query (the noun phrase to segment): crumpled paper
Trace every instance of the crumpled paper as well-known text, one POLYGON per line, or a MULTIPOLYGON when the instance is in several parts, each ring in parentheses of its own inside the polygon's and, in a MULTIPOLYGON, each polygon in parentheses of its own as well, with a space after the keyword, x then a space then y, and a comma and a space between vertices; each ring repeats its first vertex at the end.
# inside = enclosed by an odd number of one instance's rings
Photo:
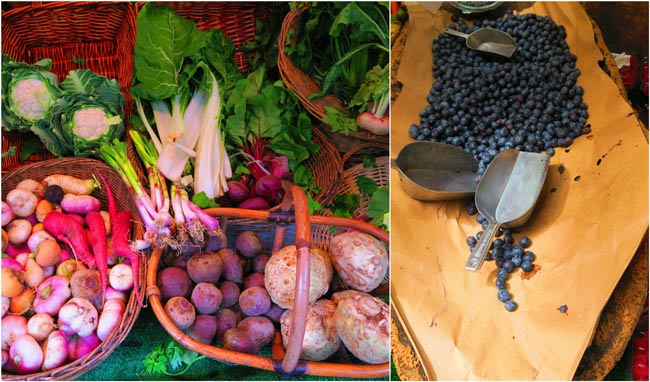
MULTIPOLYGON (((481 230, 480 224, 466 212, 467 201, 419 202, 406 195, 397 181, 391 182, 391 259, 391 298, 423 358, 423 365, 432 377, 439 380, 571 380, 592 337, 602 310, 648 228, 648 145, 631 107, 620 95, 617 86, 597 64, 604 58, 595 41, 591 22, 579 3, 537 2, 523 12, 549 16, 566 28, 569 47, 578 58, 577 65, 581 72, 578 82, 584 89, 584 100, 589 106, 591 133, 578 137, 568 149, 557 149, 535 210, 520 234, 530 236, 539 269, 526 279, 518 269, 508 280, 508 288, 519 305, 515 312, 508 312, 498 300, 494 282, 497 272, 494 262, 485 262, 477 273, 463 269, 469 253, 465 239, 481 230), (569 309, 564 314, 558 309, 564 305, 569 309)), ((406 3, 409 11, 409 31, 397 78, 404 86, 391 111, 391 155, 395 158, 401 148, 411 141, 407 132, 410 124, 419 122, 418 114, 427 104, 425 99, 433 80, 431 42, 450 21, 450 15, 439 12, 433 14, 416 3, 406 3)), ((391 170, 392 179, 398 179, 397 170, 391 170)))
POLYGON ((631 55, 629 55, 624 52, 622 53, 612 53, 612 55, 616 64, 617 68, 620 69, 625 66, 629 66, 630 64, 631 59, 631 55))

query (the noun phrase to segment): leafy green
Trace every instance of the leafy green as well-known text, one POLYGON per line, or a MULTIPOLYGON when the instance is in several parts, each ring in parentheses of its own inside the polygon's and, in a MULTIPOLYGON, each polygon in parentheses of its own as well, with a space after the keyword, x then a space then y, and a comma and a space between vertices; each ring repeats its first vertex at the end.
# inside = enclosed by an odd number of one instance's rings
POLYGON ((214 201, 214 199, 208 197, 205 193, 206 192, 201 192, 194 194, 191 198, 191 202, 193 203, 199 207, 204 209, 207 208, 214 208, 219 207, 219 204, 214 201))
POLYGON ((178 376, 183 374, 196 362, 206 357, 188 349, 184 348, 175 340, 171 340, 166 347, 159 345, 148 354, 142 362, 145 368, 141 374, 146 376, 147 375, 163 374, 169 376, 178 376), (183 365, 186 365, 183 369, 183 365))
POLYGON ((370 223, 389 231, 390 227, 390 215, 389 190, 387 186, 379 188, 373 193, 368 205, 366 212, 366 215, 372 219, 370 223))
POLYGON ((38 152, 41 147, 41 143, 37 138, 32 137, 25 142, 22 146, 20 153, 20 159, 19 157, 20 162, 24 162, 30 157, 38 152))
POLYGON ((326 114, 322 121, 331 127, 332 131, 335 132, 341 133, 349 136, 350 132, 359 131, 355 119, 350 117, 346 114, 335 108, 329 107, 325 107, 326 114))
POLYGON ((373 195, 376 190, 377 192, 378 186, 375 181, 365 176, 361 175, 359 176, 358 176, 356 180, 357 186, 360 192, 367 195, 373 195))
POLYGON ((329 207, 332 212, 335 216, 350 218, 354 218, 354 213, 359 207, 361 195, 357 194, 347 193, 349 194, 340 194, 335 197, 329 207))
POLYGON ((8 157, 13 156, 16 154, 16 146, 10 146, 7 151, 6 151, 2 153, 1 158, 4 158, 8 157))

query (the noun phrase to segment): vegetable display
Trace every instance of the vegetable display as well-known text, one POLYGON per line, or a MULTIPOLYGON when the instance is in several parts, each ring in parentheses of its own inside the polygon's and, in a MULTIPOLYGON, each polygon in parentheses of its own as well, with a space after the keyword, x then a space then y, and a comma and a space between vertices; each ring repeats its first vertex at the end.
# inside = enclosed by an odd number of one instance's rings
POLYGON ((126 211, 116 211, 110 188, 106 190, 109 196, 110 230, 106 230, 106 223, 100 212, 101 204, 91 193, 96 186, 95 181, 61 174, 51 174, 42 183, 29 179, 21 181, 15 189, 9 191, 3 205, 8 221, 3 220, 3 232, 19 228, 21 233, 12 232, 14 251, 3 250, 2 283, 3 310, 2 315, 3 351, 8 351, 8 362, 3 362, 2 371, 14 374, 27 374, 52 370, 89 354, 113 333, 124 317, 126 297, 134 288, 138 288, 138 254, 130 252, 131 213, 126 211), (109 240, 123 262, 109 264, 108 255, 109 240), (62 195, 52 198, 52 187, 59 189, 62 195), (68 198, 76 198, 69 207, 65 207, 68 198), (14 209, 22 214, 31 213, 22 218, 14 209), (39 219, 33 218, 40 213, 39 219))

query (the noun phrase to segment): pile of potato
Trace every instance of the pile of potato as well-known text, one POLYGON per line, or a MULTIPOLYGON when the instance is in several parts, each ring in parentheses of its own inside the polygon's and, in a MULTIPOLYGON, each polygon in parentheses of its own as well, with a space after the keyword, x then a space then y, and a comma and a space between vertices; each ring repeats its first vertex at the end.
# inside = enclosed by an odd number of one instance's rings
MULTIPOLYGON (((262 251, 262 241, 255 232, 247 231, 237 235, 234 247, 200 251, 167 261, 168 265, 158 271, 157 281, 165 311, 176 326, 198 341, 231 350, 252 354, 256 354, 272 342, 277 329, 282 334, 283 344, 287 346, 291 329, 294 304, 297 252, 296 245, 289 245, 272 255, 262 251)), ((355 230, 332 237, 329 253, 315 247, 311 248, 309 304, 306 329, 300 358, 310 361, 322 361, 334 355, 343 344, 360 361, 375 364, 389 362, 389 309, 385 302, 367 293, 379 286, 387 275, 389 263, 387 250, 384 244, 370 235, 355 230), (350 289, 333 292, 335 275, 350 289)))

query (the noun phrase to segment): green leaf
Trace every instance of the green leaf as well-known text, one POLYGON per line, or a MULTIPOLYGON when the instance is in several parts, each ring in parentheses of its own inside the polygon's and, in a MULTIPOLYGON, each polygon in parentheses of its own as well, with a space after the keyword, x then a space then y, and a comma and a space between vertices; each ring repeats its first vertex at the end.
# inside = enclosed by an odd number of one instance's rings
POLYGON ((322 121, 331 127, 332 131, 348 135, 352 132, 358 131, 358 127, 355 119, 350 117, 346 114, 335 108, 325 107, 326 115, 322 120, 322 121))
POLYGON ((387 221, 390 219, 385 216, 389 213, 390 206, 389 201, 389 191, 388 187, 384 186, 377 189, 373 194, 369 202, 366 212, 367 216, 373 220, 372 223, 378 226, 383 225, 388 227, 387 221))
POLYGON ((216 200, 209 198, 203 191, 193 195, 191 199, 191 202, 203 209, 208 208, 214 208, 219 207, 219 204, 214 201, 216 200))
POLYGON ((10 146, 7 151, 3 152, 1 158, 5 159, 4 158, 16 155, 16 146, 10 146))
MULTIPOLYGON (((375 36, 385 47, 389 46, 389 38, 388 29, 384 27, 386 21, 379 18, 375 19, 368 13, 362 9, 357 3, 351 2, 340 12, 334 21, 330 30, 330 35, 336 37, 348 31, 346 27, 351 25, 355 27, 355 34, 354 39, 357 40, 367 38, 367 33, 375 36)), ((388 19, 388 12, 386 9, 384 18, 388 19)))
POLYGON ((378 186, 375 181, 365 176, 361 175, 359 176, 358 176, 356 181, 357 185, 358 188, 361 193, 368 195, 372 195, 377 191, 378 187, 378 186))
POLYGON ((341 194, 336 196, 332 202, 329 207, 332 211, 335 216, 350 218, 354 218, 354 212, 359 208, 360 202, 360 194, 341 194))
POLYGON ((364 155, 362 159, 364 169, 365 168, 375 168, 376 166, 376 160, 375 156, 371 155, 364 155))
POLYGON ((29 138, 23 145, 21 149, 20 156, 20 162, 23 162, 33 155, 37 153, 42 146, 41 142, 37 139, 33 138, 29 138))

